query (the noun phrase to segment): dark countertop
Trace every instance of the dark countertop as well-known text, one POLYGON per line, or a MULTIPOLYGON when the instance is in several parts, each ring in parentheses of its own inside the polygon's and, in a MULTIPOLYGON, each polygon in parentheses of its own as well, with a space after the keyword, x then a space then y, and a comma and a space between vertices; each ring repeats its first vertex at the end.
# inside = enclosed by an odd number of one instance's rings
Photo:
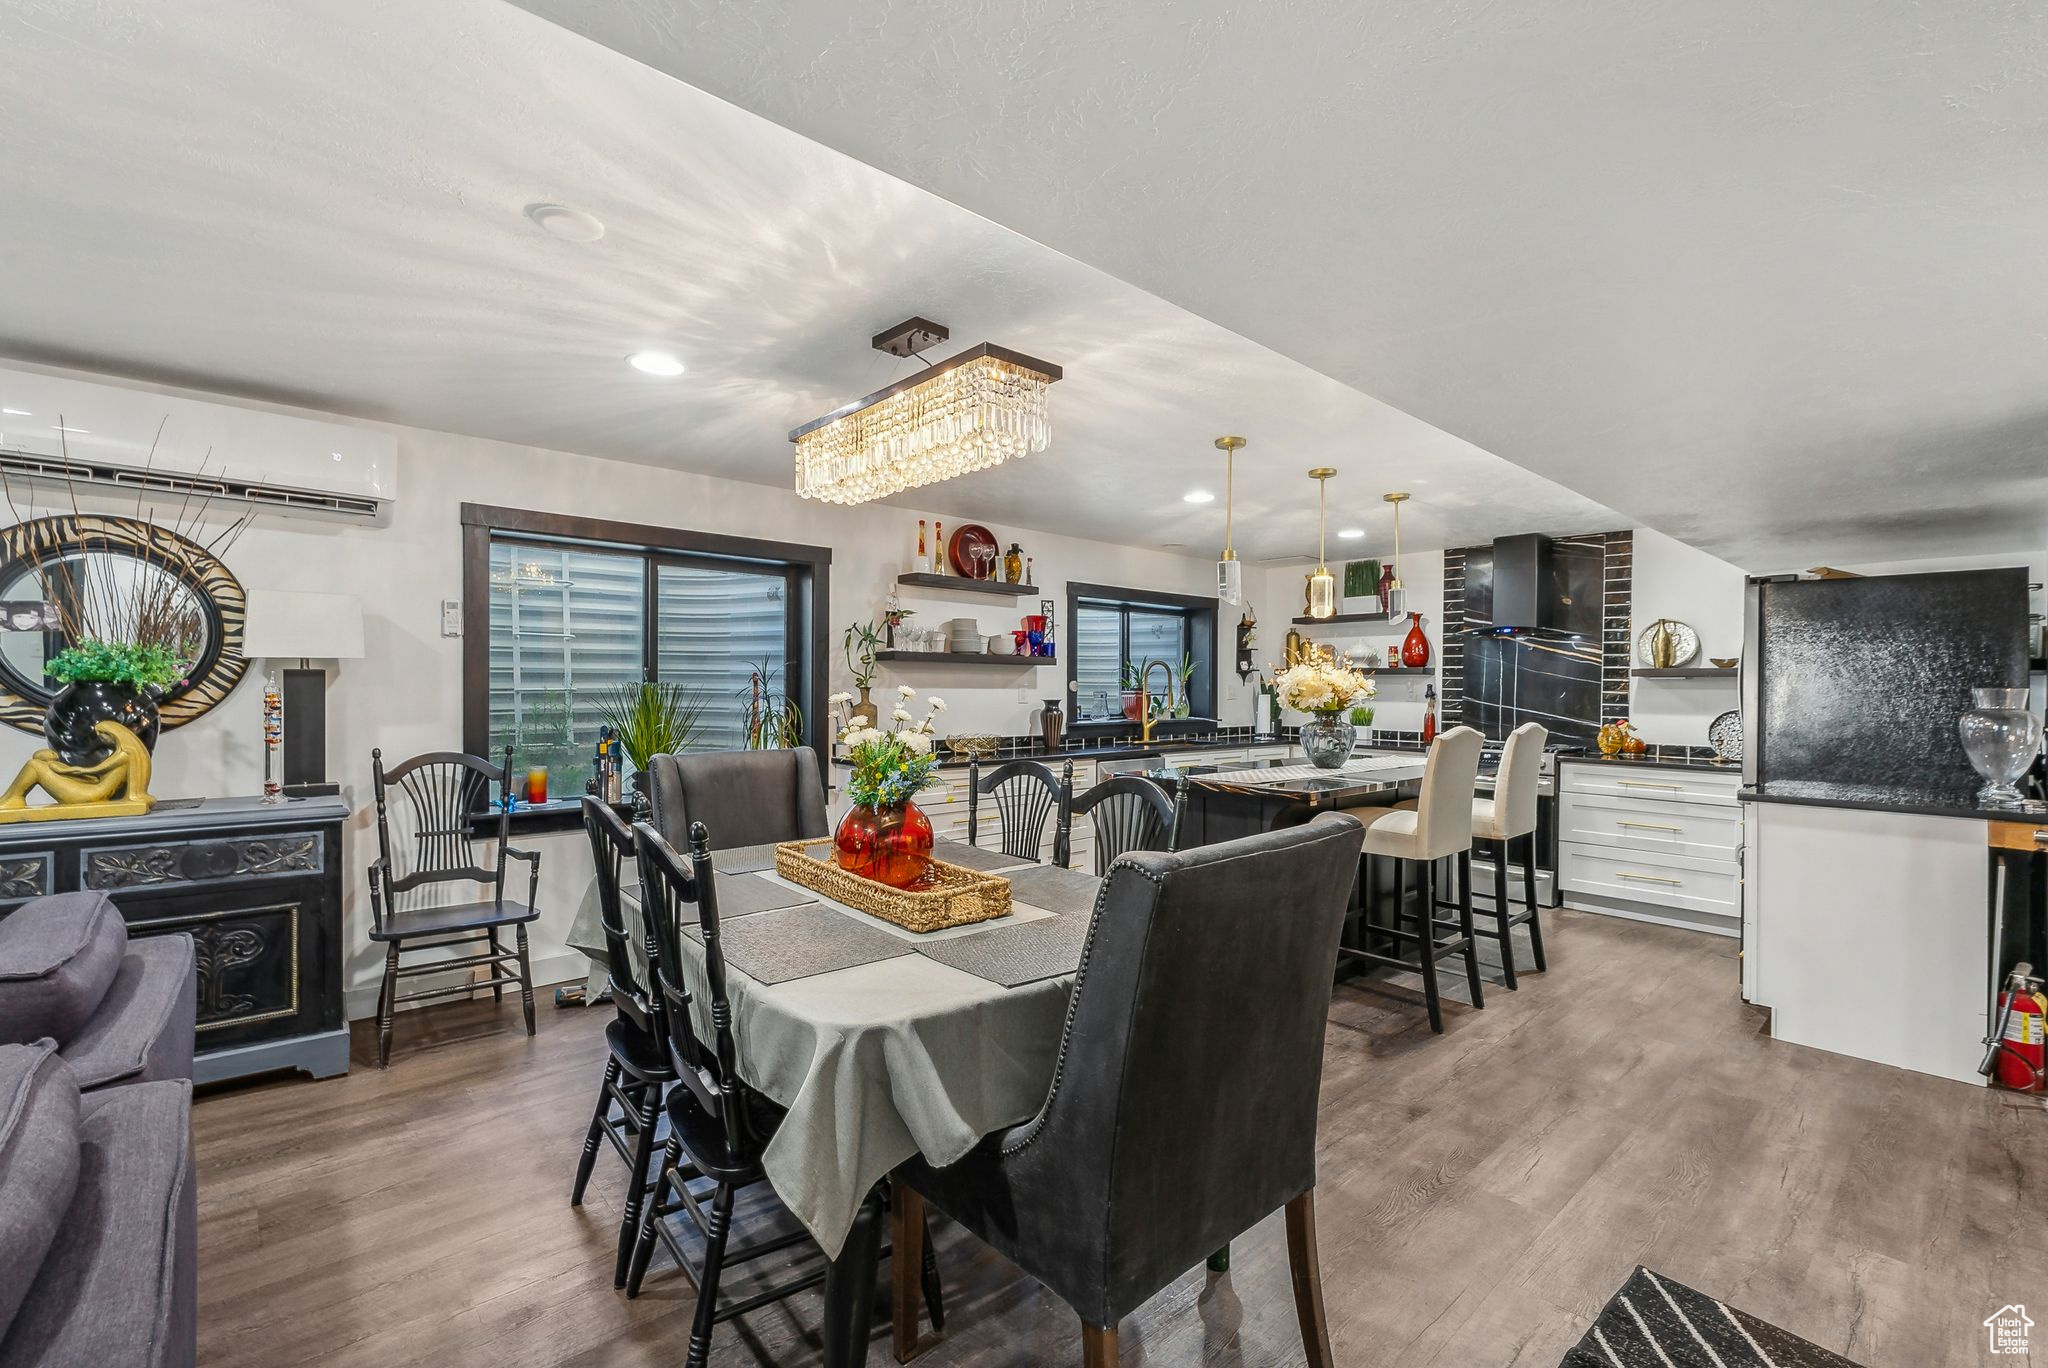
POLYGON ((1557 757, 1560 763, 1591 764, 1613 768, 1678 769, 1714 772, 1740 772, 1740 763, 1698 758, 1663 758, 1616 756, 1610 757, 1594 752, 1562 753, 1557 757))
MULTIPOLYGON (((1294 802, 1314 811, 1364 805, 1386 805, 1412 791, 1422 778, 1427 761, 1419 752, 1414 759, 1365 770, 1314 771, 1304 760, 1278 760, 1233 764, 1224 772, 1183 756, 1182 764, 1162 764, 1142 772, 1146 776, 1171 790, 1183 780, 1207 791, 1294 802), (1248 776, 1267 769, 1289 777, 1266 781, 1248 776), (1225 772, 1234 777, 1225 781, 1217 777, 1225 772)), ((1374 757, 1354 757, 1353 765, 1374 757)))
POLYGON ((352 811, 340 796, 293 799, 277 804, 264 804, 258 796, 185 800, 160 799, 151 813, 134 816, 63 818, 0 825, 0 836, 12 842, 72 838, 84 829, 98 835, 151 835, 172 824, 185 829, 209 827, 254 827, 324 821, 345 821, 352 811))
MULTIPOLYGON (((1163 739, 1149 744, 1119 743, 1096 746, 1070 746, 1051 751, 1039 744, 1024 750, 988 757, 982 764, 993 766, 1016 760, 1035 760, 1042 761, 1122 759, 1158 755, 1241 749, 1296 744, 1292 739, 1261 738, 1212 741, 1203 740, 1163 739)), ((970 760, 948 754, 940 762, 939 769, 965 769, 970 760)), ((844 768, 849 762, 835 755, 830 763, 844 768)), ((935 742, 943 753, 944 743, 941 739, 935 742)))
POLYGON ((1957 790, 1932 790, 1919 787, 1855 784, 1806 780, 1778 780, 1747 787, 1739 791, 1741 801, 1830 807, 1992 821, 2038 821, 2048 814, 2011 809, 1985 808, 1978 803, 1976 787, 1957 790))

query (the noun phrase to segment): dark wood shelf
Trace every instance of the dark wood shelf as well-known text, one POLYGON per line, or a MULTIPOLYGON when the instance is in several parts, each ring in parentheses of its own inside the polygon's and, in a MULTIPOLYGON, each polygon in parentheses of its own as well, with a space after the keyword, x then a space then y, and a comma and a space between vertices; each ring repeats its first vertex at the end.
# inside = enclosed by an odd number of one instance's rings
POLYGON ((1395 614, 1375 613, 1340 613, 1327 618, 1314 618, 1306 616, 1298 616, 1291 619, 1292 625, 1320 626, 1370 623, 1388 625, 1407 622, 1409 614, 1405 611, 1395 614))
POLYGON ((1058 665, 1057 657, 1050 656, 1026 656, 963 652, 930 652, 895 650, 882 650, 875 653, 875 661, 904 664, 933 663, 975 666, 1007 666, 1015 668, 1030 668, 1058 665))
POLYGON ((1362 665, 1353 667, 1367 673, 1380 674, 1402 674, 1419 675, 1434 674, 1436 669, 1433 664, 1419 667, 1398 666, 1394 667, 1362 665))
POLYGON ((1686 679, 1721 678, 1736 679, 1740 673, 1737 667, 1726 668, 1710 667, 1631 668, 1630 676, 1641 678, 1686 679))
POLYGON ((907 572, 897 576, 897 584, 929 589, 956 590, 1002 597, 1020 598, 1040 594, 1038 587, 1027 584, 1014 584, 993 580, 976 580, 962 576, 907 572))

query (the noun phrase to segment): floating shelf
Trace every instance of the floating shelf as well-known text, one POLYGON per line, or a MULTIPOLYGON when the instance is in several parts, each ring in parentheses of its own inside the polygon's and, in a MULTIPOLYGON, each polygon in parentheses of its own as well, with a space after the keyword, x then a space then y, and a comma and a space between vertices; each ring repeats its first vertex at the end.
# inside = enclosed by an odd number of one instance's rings
POLYGON ((976 580, 962 576, 907 572, 897 576, 897 584, 929 589, 956 590, 995 596, 1018 598, 1036 595, 1040 592, 1036 586, 991 580, 976 580))
POLYGON ((1631 677, 1646 678, 1683 679, 1724 678, 1733 680, 1739 676, 1739 668, 1697 667, 1676 667, 1672 668, 1631 668, 1631 677))
POLYGON ((1291 619, 1292 625, 1319 626, 1354 624, 1376 624, 1389 625, 1407 622, 1409 612, 1403 611, 1395 614, 1377 613, 1339 613, 1327 618, 1317 618, 1298 616, 1291 619))
POLYGON ((1426 675, 1435 673, 1435 665, 1416 667, 1398 666, 1394 667, 1365 665, 1353 667, 1367 673, 1378 674, 1395 674, 1426 675))
POLYGON ((875 661, 904 664, 931 663, 976 666, 1008 666, 1014 668, 1031 668, 1058 665, 1058 658, 1051 656, 1025 656, 964 652, 931 652, 892 650, 883 650, 875 653, 875 661))

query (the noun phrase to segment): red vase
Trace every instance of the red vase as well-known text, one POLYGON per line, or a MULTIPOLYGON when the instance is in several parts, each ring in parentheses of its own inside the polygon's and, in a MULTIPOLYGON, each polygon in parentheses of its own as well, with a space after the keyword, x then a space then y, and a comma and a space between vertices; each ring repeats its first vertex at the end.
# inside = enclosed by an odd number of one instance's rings
POLYGON ((895 888, 910 888, 930 873, 934 835, 932 825, 914 802, 906 802, 899 807, 876 808, 859 806, 850 809, 840 821, 835 837, 835 862, 844 870, 895 888))
POLYGON ((1422 615, 1418 612, 1410 612, 1411 628, 1404 641, 1401 652, 1401 661, 1404 668, 1418 669, 1428 665, 1430 658, 1429 643, 1420 625, 1422 615))

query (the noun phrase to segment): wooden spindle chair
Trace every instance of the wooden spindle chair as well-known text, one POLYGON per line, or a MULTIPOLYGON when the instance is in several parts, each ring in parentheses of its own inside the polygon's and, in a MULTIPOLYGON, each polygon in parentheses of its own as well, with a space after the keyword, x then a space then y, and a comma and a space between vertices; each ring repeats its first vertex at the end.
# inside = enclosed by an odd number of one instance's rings
POLYGON ((1170 802, 1161 786, 1139 775, 1121 774, 1097 783, 1087 793, 1072 801, 1072 817, 1088 816, 1094 825, 1095 875, 1105 876, 1112 861, 1126 852, 1139 850, 1172 851, 1177 848, 1180 824, 1186 800, 1186 783, 1178 784, 1176 798, 1170 802))
POLYGON ((980 846, 981 797, 993 797, 997 820, 996 849, 1016 859, 1041 861, 1047 821, 1055 821, 1052 863, 1063 866, 1067 864, 1072 802, 1072 761, 1067 761, 1059 778, 1046 763, 1034 761, 1011 761, 982 776, 979 759, 970 760, 968 782, 968 841, 973 845, 980 846))

